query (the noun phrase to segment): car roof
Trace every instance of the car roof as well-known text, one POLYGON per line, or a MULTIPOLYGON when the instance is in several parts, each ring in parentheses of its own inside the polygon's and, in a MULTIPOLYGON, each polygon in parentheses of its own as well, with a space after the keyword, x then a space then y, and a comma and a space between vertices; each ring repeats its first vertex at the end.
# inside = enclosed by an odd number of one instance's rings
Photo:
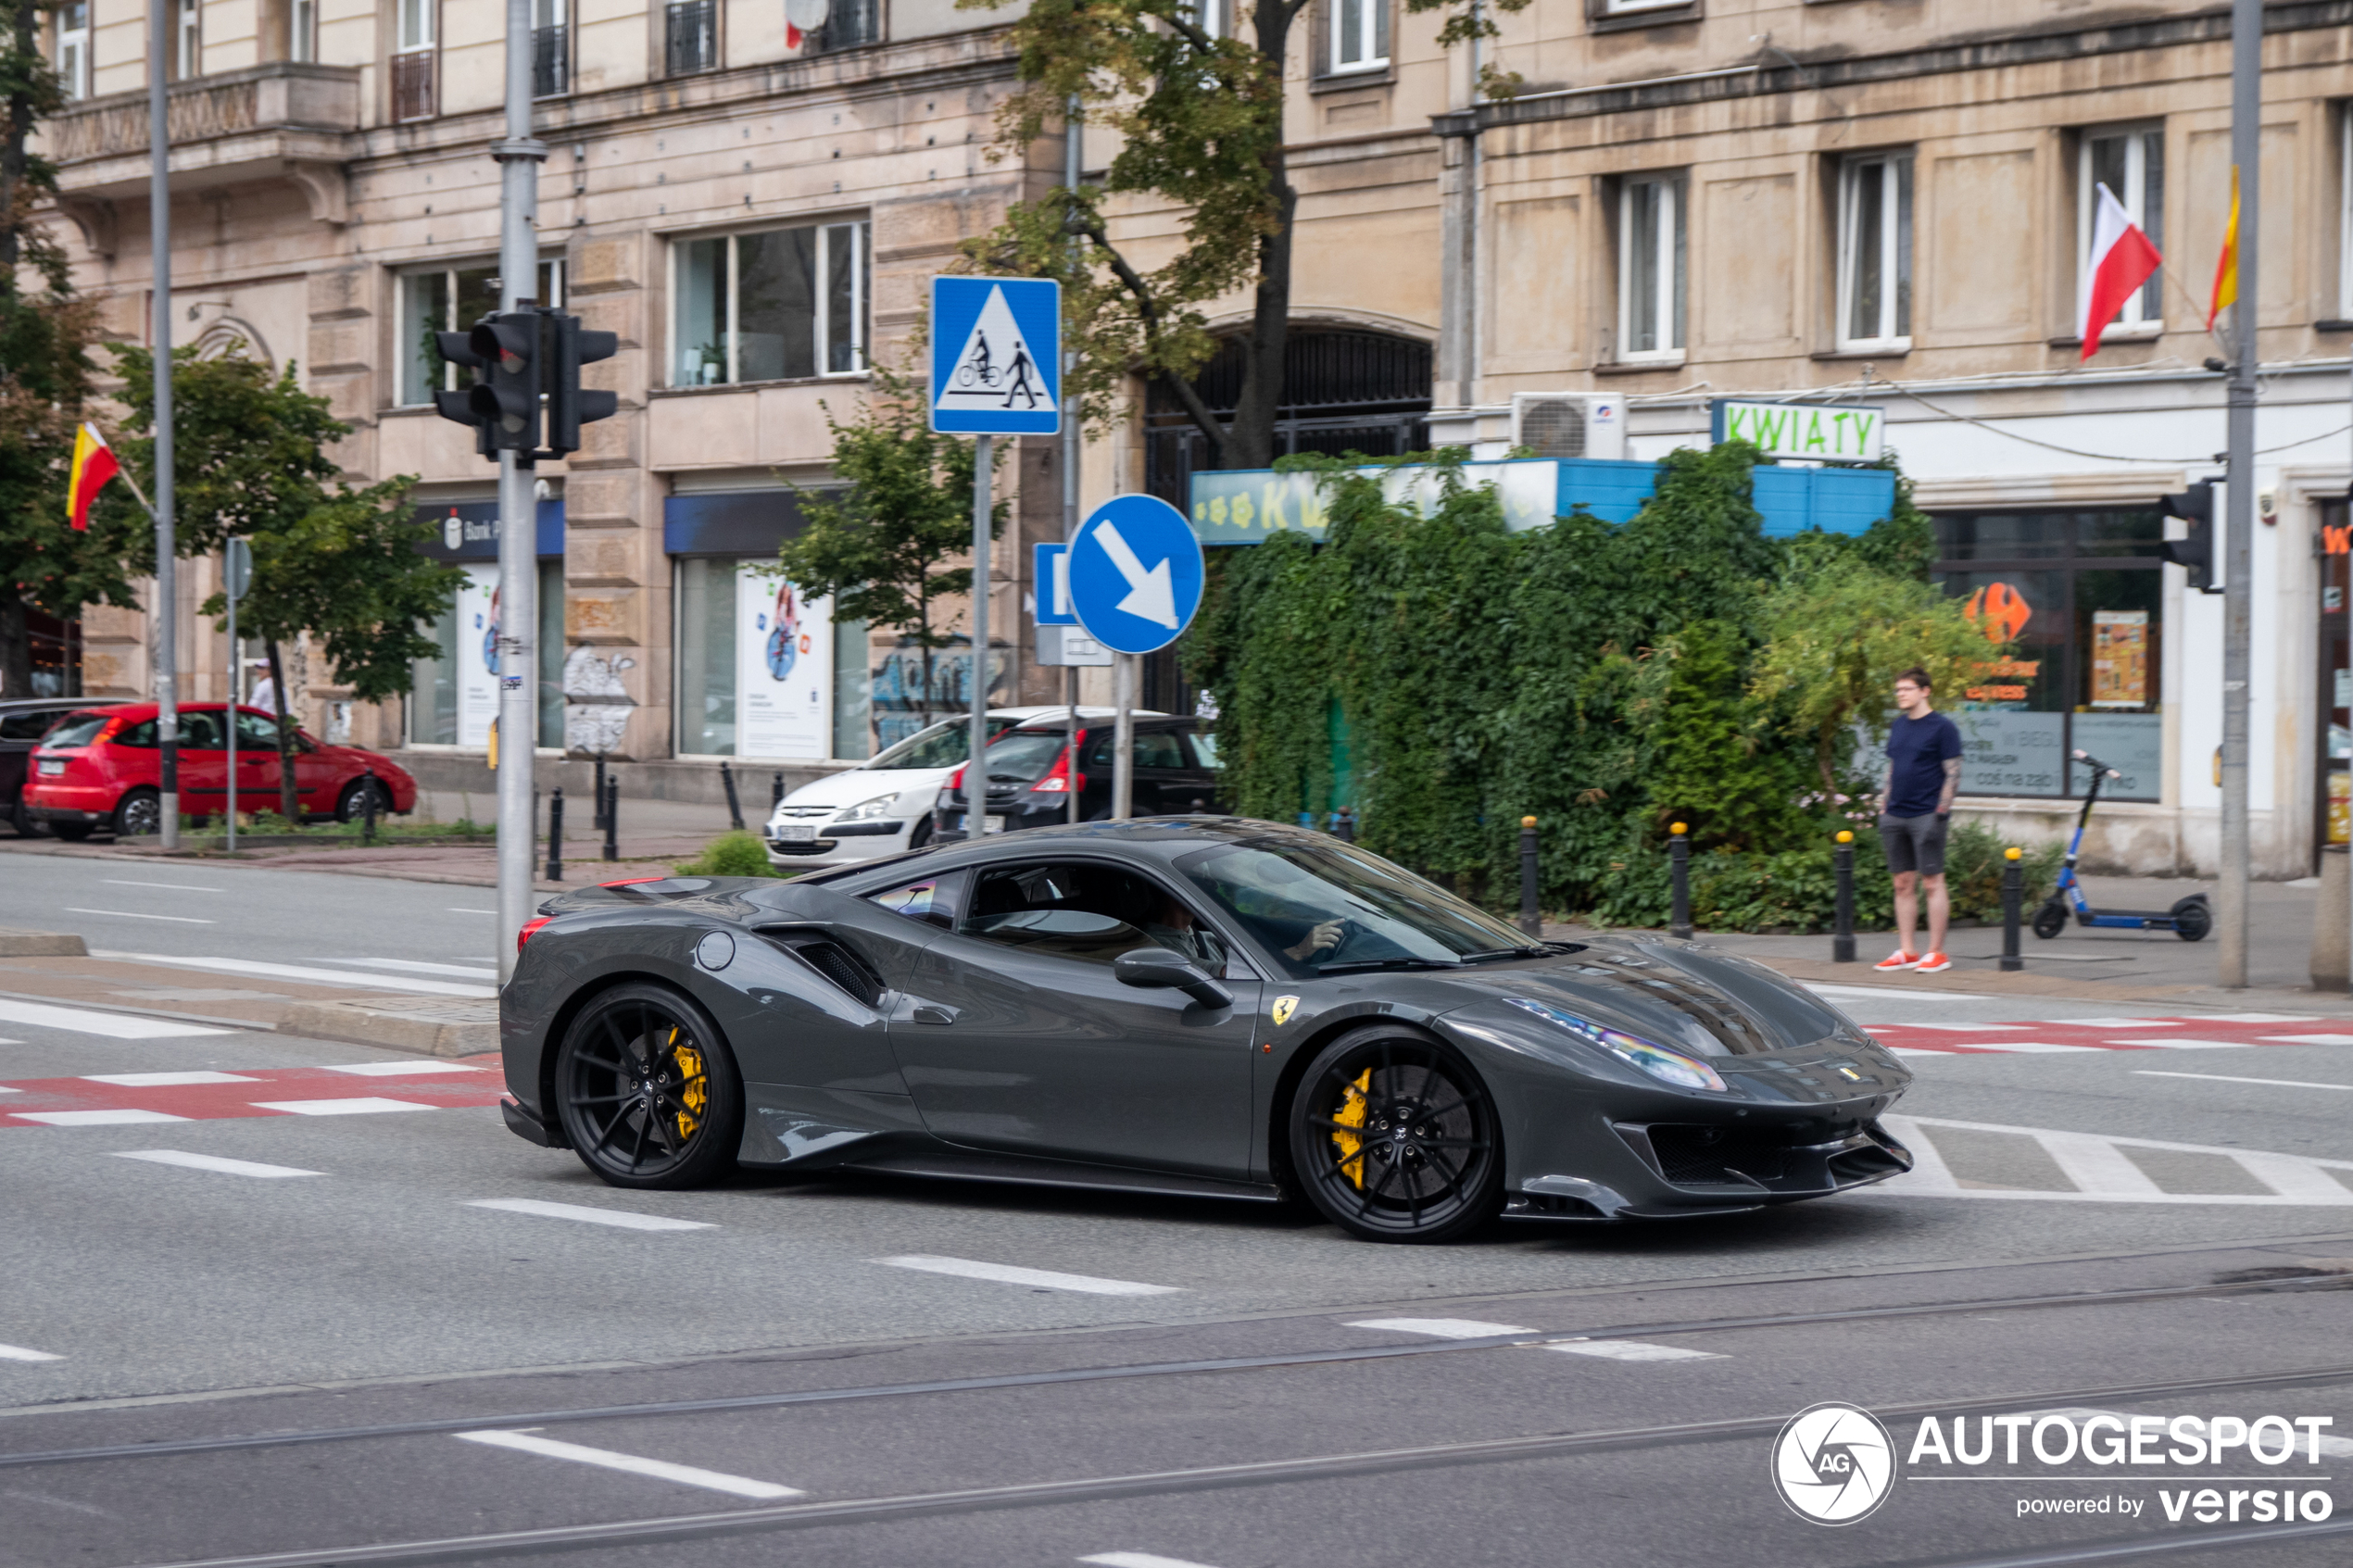
POLYGON ((54 696, 8 699, 0 699, 0 713, 47 710, 65 712, 82 710, 96 711, 120 708, 129 704, 132 699, 99 697, 95 698, 54 696))
MULTIPOLYGON (((1164 863, 1193 851, 1221 844, 1332 845, 1337 842, 1325 834, 1274 822, 1230 816, 1178 815, 1032 828, 980 839, 931 845, 857 866, 803 875, 795 881, 818 885, 854 884, 874 874, 901 872, 919 878, 961 868, 1073 852, 1102 852, 1164 863)), ((878 889, 897 884, 885 877, 874 884, 878 889)))

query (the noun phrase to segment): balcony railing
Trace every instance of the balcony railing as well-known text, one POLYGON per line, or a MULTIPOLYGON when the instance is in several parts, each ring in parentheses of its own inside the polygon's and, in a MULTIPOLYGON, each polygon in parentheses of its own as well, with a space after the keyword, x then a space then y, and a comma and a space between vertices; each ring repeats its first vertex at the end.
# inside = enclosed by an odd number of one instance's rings
POLYGON ((882 0, 833 0, 826 21, 808 34, 807 50, 812 53, 833 51, 881 43, 882 39, 882 0))
MULTIPOLYGON (((335 134, 353 132, 359 124, 358 71, 352 68, 283 62, 174 84, 169 90, 168 127, 175 149, 260 132, 283 131, 335 134)), ((41 127, 42 152, 67 171, 69 187, 73 166, 146 153, 150 116, 145 89, 79 101, 64 107, 41 127)))
POLYGON ((666 10, 666 71, 670 76, 711 70, 718 65, 716 0, 672 0, 666 10))
POLYGON ((427 49, 393 55, 391 61, 392 118, 396 121, 411 121, 433 118, 435 113, 435 69, 437 51, 427 49))
POLYGON ((535 29, 533 35, 533 91, 535 97, 552 97, 567 94, 571 88, 569 69, 570 41, 568 25, 559 23, 535 29))

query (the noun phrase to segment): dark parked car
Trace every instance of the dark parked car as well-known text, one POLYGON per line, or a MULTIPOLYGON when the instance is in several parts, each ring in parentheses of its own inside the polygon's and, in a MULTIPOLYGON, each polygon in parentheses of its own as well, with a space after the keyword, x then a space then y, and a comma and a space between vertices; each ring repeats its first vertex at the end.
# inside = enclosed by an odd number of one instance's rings
POLYGON ((1764 967, 1706 945, 1640 935, 1544 943, 1356 846, 1302 829, 1231 818, 1174 816, 996 834, 798 878, 641 878, 562 895, 541 905, 500 1002, 509 1127, 534 1144, 570 1150, 617 1187, 685 1187, 724 1179, 738 1163, 1270 1200, 1292 1195, 1368 1240, 1440 1242, 1501 1215, 1541 1221, 1604 1221, 1722 1213, 1831 1196, 1907 1171, 1913 1160, 1880 1122, 1912 1079, 1904 1064, 1819 997, 1764 967))
POLYGON ((107 700, 60 696, 26 698, 0 703, 0 820, 6 820, 19 836, 31 836, 38 829, 24 805, 23 791, 31 766, 30 756, 45 734, 66 716, 79 712, 94 712, 112 706, 107 700))
MULTIPOLYGON (((1041 718, 1003 732, 988 746, 985 832, 993 833, 1067 823, 1071 786, 1067 724, 1041 718)), ((1215 810, 1217 796, 1214 735, 1191 717, 1138 718, 1134 721, 1131 815, 1140 817, 1215 810)), ((1085 718, 1078 743, 1080 820, 1106 821, 1111 815, 1115 729, 1101 717, 1085 718)), ((964 769, 959 769, 940 794, 934 820, 934 836, 951 840, 970 834, 964 769)))

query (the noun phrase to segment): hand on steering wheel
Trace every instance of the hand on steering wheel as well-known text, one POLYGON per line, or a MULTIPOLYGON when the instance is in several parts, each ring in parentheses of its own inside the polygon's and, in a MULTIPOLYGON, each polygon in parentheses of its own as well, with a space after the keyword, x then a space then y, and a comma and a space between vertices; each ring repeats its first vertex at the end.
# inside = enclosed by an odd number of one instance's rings
POLYGON ((1315 955, 1337 952, 1353 934, 1354 922, 1337 918, 1320 922, 1310 930, 1298 944, 1286 950, 1287 956, 1303 962, 1315 955))

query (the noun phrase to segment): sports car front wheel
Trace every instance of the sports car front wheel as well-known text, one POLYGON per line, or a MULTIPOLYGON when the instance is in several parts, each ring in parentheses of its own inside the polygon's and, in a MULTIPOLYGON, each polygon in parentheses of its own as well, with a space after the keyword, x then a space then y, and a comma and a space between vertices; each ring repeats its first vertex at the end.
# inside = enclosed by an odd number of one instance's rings
POLYGON ((1327 1217, 1362 1239, 1428 1244, 1450 1240, 1493 1216, 1501 1203, 1502 1153, 1494 1106, 1477 1075, 1456 1052, 1429 1037, 1385 1024, 1353 1030, 1325 1047, 1311 1062, 1294 1095, 1289 1144, 1294 1171, 1308 1198, 1327 1217))
POLYGON ((594 1173, 611 1185, 634 1188, 683 1188, 703 1185, 730 1168, 739 1144, 743 1117, 742 1085, 730 1051, 713 1022, 687 997, 660 985, 631 983, 599 995, 573 1020, 559 1050, 555 1089, 560 1115, 573 1147, 594 1173))

